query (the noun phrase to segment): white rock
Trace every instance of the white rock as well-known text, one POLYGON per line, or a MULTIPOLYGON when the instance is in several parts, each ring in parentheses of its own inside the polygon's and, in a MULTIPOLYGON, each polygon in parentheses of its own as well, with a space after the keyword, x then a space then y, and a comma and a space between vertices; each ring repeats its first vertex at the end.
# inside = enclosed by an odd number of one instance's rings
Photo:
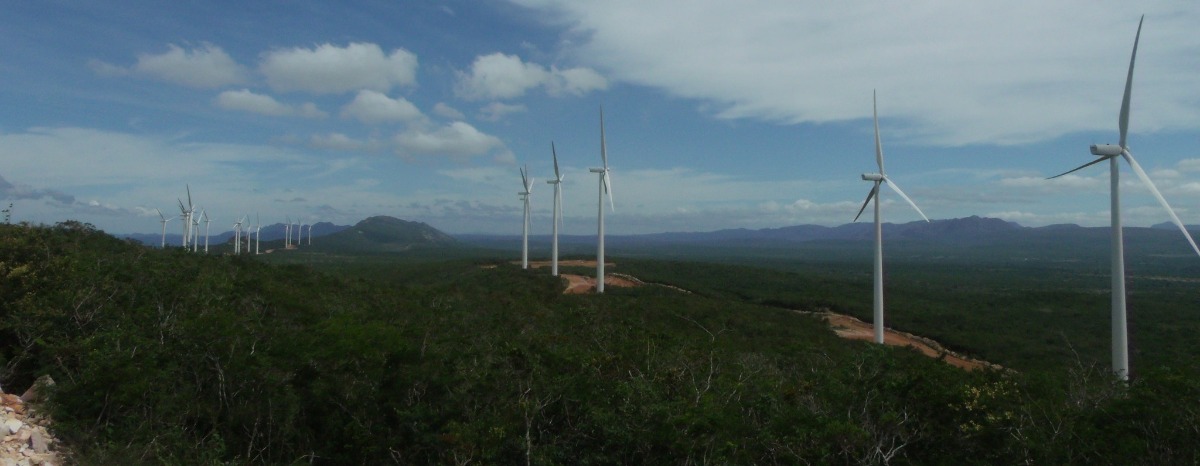
POLYGON ((10 433, 16 434, 24 425, 22 422, 16 419, 10 419, 4 423, 4 427, 8 429, 10 433))

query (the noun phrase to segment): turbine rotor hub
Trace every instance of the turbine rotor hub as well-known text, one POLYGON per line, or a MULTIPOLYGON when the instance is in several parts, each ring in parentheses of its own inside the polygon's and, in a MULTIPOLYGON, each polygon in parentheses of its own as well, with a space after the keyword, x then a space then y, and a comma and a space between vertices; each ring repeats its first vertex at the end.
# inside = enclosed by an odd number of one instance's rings
POLYGON ((875 173, 865 173, 861 175, 863 180, 868 181, 884 181, 885 177, 881 174, 875 173))
POLYGON ((1124 150, 1120 145, 1110 144, 1094 144, 1090 146, 1091 154, 1099 156, 1112 157, 1121 155, 1124 150))

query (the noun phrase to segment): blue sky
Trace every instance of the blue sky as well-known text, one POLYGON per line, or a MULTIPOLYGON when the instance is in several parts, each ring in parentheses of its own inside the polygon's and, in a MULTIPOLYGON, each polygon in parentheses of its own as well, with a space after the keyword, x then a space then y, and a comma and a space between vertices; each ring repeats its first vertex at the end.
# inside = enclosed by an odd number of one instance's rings
MULTIPOLYGON (((966 2, 630 1, 584 2, 548 0, 478 1, 132 1, 3 2, 0 11, 0 201, 13 203, 13 220, 47 224, 75 218, 114 233, 159 231, 157 208, 178 216, 176 201, 190 184, 193 200, 224 230, 244 214, 273 224, 287 217, 349 225, 374 214, 423 221, 451 233, 520 233, 519 164, 527 164, 535 179, 533 231, 549 233, 553 140, 564 172, 565 230, 576 235, 595 232, 597 178, 586 170, 599 164, 598 108, 603 104, 616 209, 606 216, 606 231, 617 234, 848 223, 871 187, 858 176, 875 170, 870 97, 876 89, 887 172, 932 219, 990 215, 1030 226, 1065 223, 1099 226, 1108 223, 1108 170, 1100 165, 1049 182, 1043 179, 1091 161, 1088 144, 1116 142, 1119 105, 1138 17, 1146 14, 1134 81, 1130 142, 1132 151, 1186 224, 1200 224, 1200 33, 1200 9, 1193 2, 1025 1, 966 2)), ((1122 166, 1125 224, 1145 226, 1170 220, 1129 169, 1122 166)), ((884 221, 905 222, 920 219, 895 193, 884 191, 884 221)))

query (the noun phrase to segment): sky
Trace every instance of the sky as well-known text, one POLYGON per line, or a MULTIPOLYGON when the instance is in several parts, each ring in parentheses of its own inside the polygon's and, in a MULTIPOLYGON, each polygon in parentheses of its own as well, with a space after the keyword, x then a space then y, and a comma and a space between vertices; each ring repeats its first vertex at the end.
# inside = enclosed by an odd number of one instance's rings
MULTIPOLYGON (((450 233, 521 233, 520 165, 536 179, 531 197, 535 235, 551 231, 553 142, 563 176, 564 232, 595 233, 600 159, 600 111, 603 107, 613 204, 604 217, 608 234, 849 224, 872 186, 859 175, 876 171, 871 96, 876 96, 886 173, 933 220, 986 215, 1032 226, 1068 223, 1099 227, 1109 224, 1109 171, 1104 163, 1052 180, 1044 179, 1091 161, 1089 144, 1118 142, 1117 120, 1138 19, 1145 14, 1133 81, 1129 147, 1185 224, 1200 224, 1200 11, 1194 1, 1014 1, 814 2, 790 0, 718 1, 420 0, 102 1, 0 1, 0 200, 16 222, 84 221, 114 234, 159 232, 160 215, 177 216, 190 188, 192 202, 225 231, 244 215, 267 224, 291 220, 351 224, 377 214, 424 222, 450 233)), ((1125 225, 1147 226, 1171 219, 1124 163, 1121 184, 1125 225)), ((898 195, 883 190, 883 221, 901 223, 921 219, 898 195)))

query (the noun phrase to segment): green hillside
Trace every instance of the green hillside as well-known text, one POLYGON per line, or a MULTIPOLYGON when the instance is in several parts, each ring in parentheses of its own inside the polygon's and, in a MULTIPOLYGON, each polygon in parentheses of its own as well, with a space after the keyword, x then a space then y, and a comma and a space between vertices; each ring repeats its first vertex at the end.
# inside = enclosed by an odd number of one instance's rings
MULTIPOLYGON (((1130 386, 1112 382, 1103 367, 1079 366, 1058 371, 964 372, 912 351, 838 339, 822 322, 770 304, 748 291, 687 294, 661 287, 613 288, 607 295, 562 295, 560 282, 542 272, 523 271, 502 261, 351 261, 316 270, 310 266, 266 264, 253 257, 207 256, 142 247, 107 236, 79 223, 47 228, 0 225, 0 382, 7 391, 21 391, 43 373, 59 382, 49 401, 57 431, 85 464, 515 464, 1016 464, 1174 464, 1200 461, 1200 369, 1193 358, 1143 370, 1130 386)), ((716 264, 698 276, 740 273, 716 264)))

